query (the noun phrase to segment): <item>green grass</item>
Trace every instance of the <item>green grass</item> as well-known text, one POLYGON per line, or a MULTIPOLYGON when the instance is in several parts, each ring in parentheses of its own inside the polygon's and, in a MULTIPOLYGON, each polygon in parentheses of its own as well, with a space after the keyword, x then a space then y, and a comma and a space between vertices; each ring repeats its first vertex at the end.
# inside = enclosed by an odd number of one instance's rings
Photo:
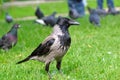
MULTIPOLYGON (((71 35, 72 41, 71 46, 69 50, 65 56, 64 56, 62 64, 62 70, 63 74, 60 74, 55 67, 56 63, 55 60, 50 66, 50 72, 53 76, 53 80, 119 80, 120 78, 120 28, 119 24, 120 25, 119 21, 120 15, 114 16, 108 16, 101 19, 101 27, 97 27, 92 25, 88 22, 88 15, 86 15, 86 16, 82 18, 77 20, 81 24, 78 26, 71 26, 69 30, 71 35)), ((21 27, 18 32, 18 42, 16 46, 11 49, 7 52, 5 52, 2 50, 0 50, 0 80, 45 80, 49 79, 44 69, 44 64, 40 62, 36 61, 31 61, 18 65, 14 64, 19 61, 23 59, 31 53, 39 44, 41 42, 52 32, 52 28, 48 27, 44 27, 38 24, 33 23, 33 20, 29 20, 25 21, 17 21, 17 23, 21 24, 21 27)), ((1 22, 0 23, 0 37, 4 34, 10 29, 13 24, 8 24, 3 21, 1 22)), ((16 11, 18 10, 15 10, 19 15, 24 13, 18 12, 16 11)), ((50 13, 53 11, 51 10, 48 12, 50 13)), ((65 8, 64 12, 67 8, 65 8)), ((47 10, 44 11, 47 12, 47 10)))

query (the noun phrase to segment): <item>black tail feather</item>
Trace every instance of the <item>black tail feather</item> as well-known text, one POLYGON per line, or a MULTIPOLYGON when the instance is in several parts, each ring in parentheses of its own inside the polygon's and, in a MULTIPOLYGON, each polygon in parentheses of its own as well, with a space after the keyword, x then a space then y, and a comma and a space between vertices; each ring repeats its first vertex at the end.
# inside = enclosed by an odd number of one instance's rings
POLYGON ((2 39, 0 39, 0 47, 2 47, 3 46, 2 39))
POLYGON ((17 64, 19 64, 27 61, 30 60, 30 57, 28 57, 16 63, 17 64))

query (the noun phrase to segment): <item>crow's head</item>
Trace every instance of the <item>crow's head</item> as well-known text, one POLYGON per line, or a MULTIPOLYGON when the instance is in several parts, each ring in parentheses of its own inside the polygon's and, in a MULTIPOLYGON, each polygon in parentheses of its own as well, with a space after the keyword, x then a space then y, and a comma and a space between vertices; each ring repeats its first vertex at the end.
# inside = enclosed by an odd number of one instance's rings
POLYGON ((71 25, 79 25, 79 23, 71 19, 64 17, 59 17, 57 21, 57 24, 61 26, 64 26, 69 27, 71 25))

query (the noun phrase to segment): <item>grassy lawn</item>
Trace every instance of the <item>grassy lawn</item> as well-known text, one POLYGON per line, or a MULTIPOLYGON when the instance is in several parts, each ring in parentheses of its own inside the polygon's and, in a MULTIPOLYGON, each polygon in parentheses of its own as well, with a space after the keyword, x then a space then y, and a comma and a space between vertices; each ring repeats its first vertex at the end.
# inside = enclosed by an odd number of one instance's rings
MULTIPOLYGON (((120 25, 119 27, 120 23, 119 21, 120 15, 114 16, 108 15, 110 16, 103 17, 101 20, 101 27, 96 27, 92 25, 88 22, 88 15, 86 15, 86 16, 77 20, 81 24, 78 26, 71 26, 69 30, 71 35, 72 41, 71 47, 63 59, 62 66, 62 70, 63 74, 60 74, 55 67, 56 63, 55 61, 51 64, 50 68, 50 72, 53 76, 53 80, 120 80, 120 25)), ((45 27, 34 23, 33 20, 28 20, 24 21, 15 21, 21 25, 21 27, 18 32, 18 41, 17 45, 7 52, 5 52, 2 50, 0 50, 0 80, 45 80, 49 79, 44 69, 44 64, 40 62, 36 61, 31 61, 18 65, 14 64, 19 60, 23 59, 31 53, 39 44, 41 42, 51 33, 52 29, 53 28, 47 27, 45 27)), ((35 6, 26 6, 24 7, 11 7, 9 10, 12 15, 16 18, 28 16, 34 16, 34 14, 35 6), (28 10, 26 14, 26 9, 28 10)), ((56 2, 57 6, 55 6, 55 3, 49 3, 45 4, 40 5, 42 9, 46 15, 51 13, 56 10, 59 13, 67 13, 68 8, 66 3, 57 3, 56 2), (61 7, 64 9, 60 9, 60 5, 64 5, 61 7), (46 10, 46 6, 50 9, 46 10), (51 8, 54 7, 53 9, 51 8)), ((0 37, 4 34, 10 29, 13 24, 8 24, 4 21, 0 21, 0 37)), ((94 6, 96 6, 91 4, 93 4, 94 3, 89 0, 89 5, 94 6)), ((1 19, 3 19, 3 15, 2 13, 1 19)), ((116 2, 115 3, 118 5, 116 2)))

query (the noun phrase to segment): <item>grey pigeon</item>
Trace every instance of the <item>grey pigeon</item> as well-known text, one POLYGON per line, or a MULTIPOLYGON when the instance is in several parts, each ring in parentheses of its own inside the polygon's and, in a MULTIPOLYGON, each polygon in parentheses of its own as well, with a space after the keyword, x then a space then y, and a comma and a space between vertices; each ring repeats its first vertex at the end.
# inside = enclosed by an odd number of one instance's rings
POLYGON ((7 11, 5 18, 6 22, 9 23, 13 22, 13 20, 12 15, 11 17, 7 11))
POLYGON ((103 9, 96 9, 97 14, 100 16, 107 16, 107 12, 103 9))
POLYGON ((59 17, 55 26, 54 26, 52 34, 47 37, 32 53, 26 58, 23 60, 18 62, 17 64, 19 64, 25 62, 29 60, 37 60, 41 62, 44 62, 45 64, 45 69, 47 72, 50 78, 49 69, 49 67, 50 63, 54 60, 56 60, 57 64, 56 67, 59 71, 61 68, 61 62, 63 57, 67 52, 70 46, 71 42, 71 38, 69 34, 68 27, 69 29, 70 25, 79 25, 79 23, 72 20, 68 18, 60 17, 59 17))
POLYGON ((37 7, 35 13, 36 17, 39 19, 43 18, 44 16, 43 12, 42 12, 38 6, 37 7))
POLYGON ((80 16, 80 15, 75 8, 74 4, 73 6, 72 4, 69 11, 69 14, 70 18, 75 19, 79 18, 80 16))
POLYGON ((38 19, 34 22, 36 22, 43 25, 48 25, 46 26, 50 25, 52 28, 54 26, 57 20, 56 16, 55 18, 56 12, 53 12, 51 15, 41 18, 43 19, 38 19))
POLYGON ((90 23, 94 24, 95 25, 100 26, 100 17, 96 11, 95 9, 91 9, 90 7, 87 7, 90 14, 89 19, 90 23))
POLYGON ((9 49, 16 45, 17 41, 17 29, 19 28, 19 24, 14 24, 10 31, 6 34, 1 37, 3 38, 0 38, 0 48, 7 51, 9 49))

